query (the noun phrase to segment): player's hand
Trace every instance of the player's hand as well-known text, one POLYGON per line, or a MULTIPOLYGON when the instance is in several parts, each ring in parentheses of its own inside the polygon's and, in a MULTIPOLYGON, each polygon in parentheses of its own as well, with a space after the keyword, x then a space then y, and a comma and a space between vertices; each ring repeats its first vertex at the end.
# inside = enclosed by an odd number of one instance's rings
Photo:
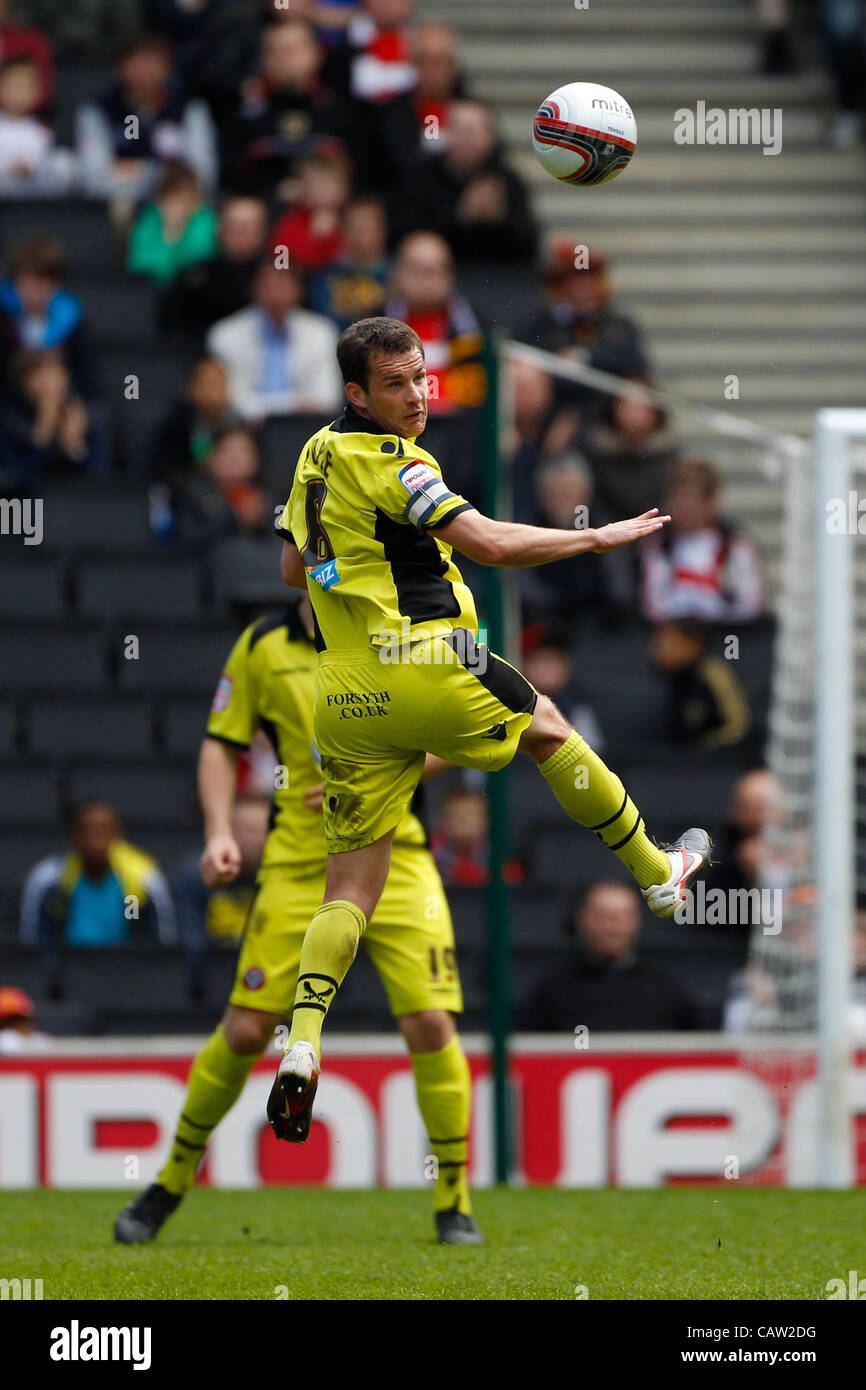
POLYGON ((304 805, 310 810, 316 813, 322 813, 323 797, 323 786, 321 783, 304 791, 303 796, 304 805))
POLYGON ((640 516, 620 522, 611 523, 596 530, 597 543, 593 548, 594 553, 601 553, 618 548, 642 539, 662 529, 672 518, 668 515, 659 515, 658 508, 654 508, 640 516))
POLYGON ((238 875, 241 865, 241 851, 234 837, 229 834, 213 835, 207 842, 200 860, 200 870, 203 881, 209 887, 214 887, 232 882, 238 875))

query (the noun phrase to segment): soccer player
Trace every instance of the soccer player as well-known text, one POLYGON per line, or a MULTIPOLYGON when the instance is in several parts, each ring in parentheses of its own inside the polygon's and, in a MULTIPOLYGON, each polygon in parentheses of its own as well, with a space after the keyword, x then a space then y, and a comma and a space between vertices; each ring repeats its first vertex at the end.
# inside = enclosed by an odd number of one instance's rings
MULTIPOLYGON (((221 1022, 195 1060, 170 1154, 156 1180, 116 1218, 115 1239, 130 1244, 152 1239, 191 1186, 209 1136, 240 1095, 249 1074, 281 1020, 291 1015, 299 979, 299 958, 307 925, 323 897, 326 848, 321 811, 320 772, 313 735, 313 700, 317 660, 308 600, 303 596, 285 612, 250 624, 235 644, 218 685, 200 754, 199 783, 207 837, 200 867, 209 885, 228 883, 238 874, 242 854, 230 830, 238 756, 261 727, 269 737, 279 760, 274 821, 266 842, 229 1002, 221 1022)), ((439 1241, 446 1244, 480 1243, 482 1236, 472 1220, 466 1170, 471 1074, 454 1025, 462 1000, 449 907, 421 822, 408 803, 394 834, 389 879, 364 938, 410 1052, 418 1102, 438 1171, 434 1194, 434 1215, 439 1241)), ((305 1000, 325 1000, 337 988, 320 978, 299 981, 305 1000)), ((445 765, 431 757, 426 772, 434 776, 445 765)))
POLYGON ((480 644, 474 601, 452 557, 454 549, 483 565, 532 566, 583 553, 609 551, 659 531, 670 518, 653 511, 597 529, 558 530, 494 521, 450 491, 434 458, 415 442, 427 423, 427 381, 422 343, 414 331, 399 320, 378 317, 359 320, 342 333, 336 350, 348 400, 341 417, 312 436, 302 452, 278 529, 283 536, 282 575, 288 585, 309 589, 317 623, 319 656, 314 717, 315 738, 321 754, 328 861, 325 896, 304 937, 291 1031, 268 1102, 268 1115, 277 1132, 293 1142, 305 1142, 320 1070, 321 1030, 327 1011, 351 963, 386 882, 395 828, 401 823, 430 753, 451 763, 486 770, 501 769, 519 748, 533 757, 567 815, 596 833, 630 871, 654 913, 672 917, 692 877, 710 862, 711 842, 705 830, 689 829, 669 847, 660 848, 648 837, 640 813, 623 786, 545 695, 540 695, 515 668, 480 644))

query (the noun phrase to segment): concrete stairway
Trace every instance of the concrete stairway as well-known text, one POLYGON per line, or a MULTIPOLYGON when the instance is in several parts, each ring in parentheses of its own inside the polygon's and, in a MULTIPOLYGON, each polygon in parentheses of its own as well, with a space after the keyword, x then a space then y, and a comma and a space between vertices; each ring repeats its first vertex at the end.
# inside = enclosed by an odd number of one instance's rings
MULTIPOLYGON (((561 233, 609 252, 618 299, 645 327, 659 385, 677 395, 786 432, 808 436, 820 405, 860 405, 866 394, 866 153, 833 151, 825 140, 831 109, 829 83, 817 52, 801 51, 801 70, 789 77, 758 75, 759 37, 752 0, 589 0, 589 9, 576 9, 565 0, 418 0, 419 16, 451 23, 460 35, 460 54, 474 93, 495 107, 514 165, 531 183, 546 237, 561 233), (529 146, 530 121, 539 102, 556 86, 571 80, 595 80, 619 90, 637 114, 638 148, 631 166, 614 184, 581 190, 559 185, 539 168, 529 146), (673 113, 700 100, 720 107, 777 107, 783 110, 783 148, 777 156, 765 156, 759 146, 676 146, 673 113), (738 374, 740 400, 724 401, 724 377, 738 374)), ((762 469, 760 451, 699 433, 688 438, 726 468, 728 506, 760 540, 774 573, 779 548, 780 488, 762 469)))

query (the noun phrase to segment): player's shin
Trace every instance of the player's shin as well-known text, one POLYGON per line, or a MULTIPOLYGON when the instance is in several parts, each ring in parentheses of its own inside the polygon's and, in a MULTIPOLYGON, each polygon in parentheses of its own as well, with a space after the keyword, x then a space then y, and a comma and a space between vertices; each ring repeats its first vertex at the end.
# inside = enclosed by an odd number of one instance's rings
POLYGON ((305 935, 301 953, 298 980, 287 1052, 298 1042, 310 1043, 319 1058, 321 1033, 325 1017, 340 985, 355 957, 360 938, 366 928, 366 918, 356 904, 348 901, 333 901, 325 904, 315 913, 305 935))
POLYGON ((239 1055, 230 1049, 221 1027, 217 1027, 193 1063, 188 1080, 187 1092, 169 1156, 157 1179, 158 1183, 172 1194, 181 1195, 191 1186, 205 1147, 213 1130, 239 1097, 251 1070, 258 1059, 257 1055, 239 1055))
POLYGON ((652 842, 646 832, 640 813, 619 779, 592 750, 575 730, 555 753, 538 767, 567 814, 579 824, 594 831, 631 873, 642 889, 666 882, 672 872, 667 854, 652 842))
POLYGON ((454 1036, 446 1047, 434 1053, 410 1053, 415 1080, 418 1105, 427 1131, 436 1179, 434 1194, 434 1208, 435 1212, 456 1209, 468 1215, 471 1206, 467 1175, 468 1133, 471 1098, 471 1078, 469 1066, 458 1037, 454 1036))

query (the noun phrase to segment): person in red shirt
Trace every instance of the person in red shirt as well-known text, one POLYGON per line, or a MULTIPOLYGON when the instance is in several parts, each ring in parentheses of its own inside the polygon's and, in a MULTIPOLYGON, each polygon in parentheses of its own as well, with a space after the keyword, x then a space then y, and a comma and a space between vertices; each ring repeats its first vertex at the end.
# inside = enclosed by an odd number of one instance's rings
POLYGON ((338 260, 344 249, 342 220, 351 189, 351 183, 348 162, 340 155, 321 150, 307 155, 297 161, 298 199, 275 225, 272 236, 274 254, 278 255, 282 247, 287 250, 291 266, 306 271, 319 271, 327 268, 338 260))
POLYGON ((36 29, 21 27, 9 21, 9 0, 0 0, 0 65, 14 58, 27 57, 33 62, 39 74, 40 88, 39 112, 43 113, 52 105, 55 81, 53 48, 49 40, 36 29))
MULTIPOLYGON (((430 835, 430 847, 444 882, 452 886, 484 886, 489 880, 489 822, 486 799, 480 792, 468 787, 451 790, 442 802, 437 820, 437 829, 430 835)), ((504 875, 507 884, 517 884, 523 879, 523 870, 519 861, 511 858, 505 866, 504 875)))

